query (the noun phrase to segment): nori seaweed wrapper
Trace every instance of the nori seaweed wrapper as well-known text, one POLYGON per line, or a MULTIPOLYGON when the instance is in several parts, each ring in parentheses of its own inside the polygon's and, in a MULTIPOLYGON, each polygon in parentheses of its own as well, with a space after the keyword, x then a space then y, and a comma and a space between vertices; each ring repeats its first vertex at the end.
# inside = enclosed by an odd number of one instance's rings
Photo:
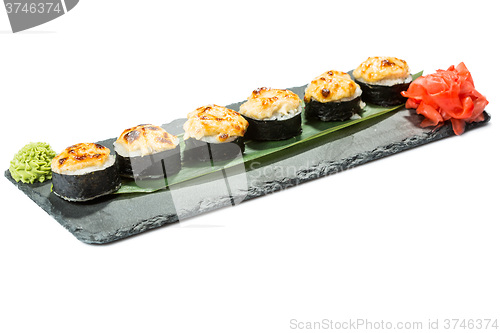
POLYGON ((332 101, 324 103, 311 99, 310 101, 305 103, 305 112, 306 118, 311 119, 318 119, 325 122, 332 121, 344 121, 349 119, 355 114, 361 112, 360 104, 361 100, 361 95, 349 101, 339 102, 332 101))
POLYGON ((221 161, 233 159, 243 154, 245 149, 243 137, 239 137, 231 142, 219 143, 209 143, 192 138, 185 140, 185 148, 183 156, 183 161, 186 162, 211 161, 221 161))
POLYGON ((362 95, 361 97, 363 101, 369 103, 385 107, 394 106, 405 103, 407 99, 401 95, 401 92, 407 90, 411 82, 407 83, 396 84, 392 86, 385 86, 365 83, 355 79, 355 81, 360 87, 362 91, 362 95))
POLYGON ((82 175, 66 175, 53 172, 52 177, 53 193, 66 200, 79 202, 88 201, 104 195, 109 194, 119 189, 121 185, 121 181, 119 176, 116 161, 113 165, 103 170, 95 171, 82 175))
POLYGON ((288 119, 282 120, 258 120, 241 115, 248 121, 249 125, 244 137, 246 139, 262 141, 270 141, 285 140, 301 134, 302 130, 301 124, 302 126, 301 112, 296 115, 288 119))
POLYGON ((180 145, 173 149, 167 150, 149 155, 132 157, 124 157, 117 153, 117 162, 120 175, 124 177, 138 179, 157 179, 166 178, 179 172, 181 168, 181 162, 180 145))

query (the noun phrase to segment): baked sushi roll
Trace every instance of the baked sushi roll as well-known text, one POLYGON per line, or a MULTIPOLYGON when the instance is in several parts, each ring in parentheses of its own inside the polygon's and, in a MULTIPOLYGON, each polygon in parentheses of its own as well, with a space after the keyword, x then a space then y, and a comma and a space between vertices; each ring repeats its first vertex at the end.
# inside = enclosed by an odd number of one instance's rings
POLYGON ((187 162, 200 161, 220 161, 232 159, 243 154, 245 148, 243 137, 248 127, 248 123, 240 114, 233 110, 216 105, 203 106, 188 114, 188 118, 183 127, 185 132, 184 137, 185 147, 183 160, 187 162))
POLYGON ((322 121, 344 121, 349 119, 355 114, 360 114, 364 105, 361 99, 362 91, 358 84, 355 83, 347 73, 332 70, 324 73, 312 80, 305 90, 304 100, 305 104, 305 114, 307 119, 318 119, 322 121))
POLYGON ((291 138, 298 135, 302 132, 302 122, 301 118, 302 106, 300 98, 294 92, 284 89, 260 88, 253 91, 246 102, 241 105, 239 112, 249 123, 249 127, 245 136, 246 139, 265 141, 283 140, 291 138))
POLYGON ((110 149, 101 145, 94 143, 80 143, 67 148, 53 159, 51 163, 53 189, 53 193, 65 200, 79 202, 88 201, 111 193, 119 189, 121 185, 120 179, 116 165, 115 157, 110 154, 110 149))
POLYGON ((161 127, 149 124, 143 124, 125 130, 117 139, 114 143, 114 147, 117 157, 117 163, 120 175, 127 178, 140 179, 156 179, 165 178, 179 172, 181 168, 181 156, 180 152, 179 139, 175 136, 167 132, 161 127))
POLYGON ((412 80, 410 69, 406 61, 393 57, 370 57, 353 71, 353 75, 357 84, 359 84, 362 90, 362 98, 364 102, 382 106, 393 106, 405 103, 407 99, 401 95, 401 92, 407 90, 412 80))

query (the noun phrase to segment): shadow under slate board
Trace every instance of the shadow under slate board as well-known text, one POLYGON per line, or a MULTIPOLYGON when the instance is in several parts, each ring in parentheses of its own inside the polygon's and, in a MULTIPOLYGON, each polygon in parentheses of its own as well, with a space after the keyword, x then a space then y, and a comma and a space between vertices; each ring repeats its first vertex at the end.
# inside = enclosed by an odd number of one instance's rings
MULTIPOLYGON (((7 169, 5 176, 38 205, 81 241, 90 244, 105 244, 224 207, 229 206, 335 173, 390 155, 454 135, 451 125, 448 123, 438 128, 421 128, 419 125, 422 119, 414 110, 401 109, 362 122, 317 138, 293 149, 286 149, 253 162, 244 171, 225 174, 217 172, 181 183, 174 189, 161 190, 152 193, 111 195, 86 203, 74 203, 65 201, 51 193, 51 182, 32 184, 15 183, 7 169), (231 187, 232 179, 241 180, 244 176, 245 189, 231 187)), ((163 126, 168 131, 177 134, 182 126, 182 120, 163 126)), ((467 124, 466 131, 482 126, 490 120, 490 116, 485 112, 485 120, 480 123, 467 124)), ((112 150, 115 138, 99 142, 112 150)), ((304 87, 293 88, 296 93, 303 94, 304 87)), ((233 109, 238 109, 238 103, 227 106, 233 109)))

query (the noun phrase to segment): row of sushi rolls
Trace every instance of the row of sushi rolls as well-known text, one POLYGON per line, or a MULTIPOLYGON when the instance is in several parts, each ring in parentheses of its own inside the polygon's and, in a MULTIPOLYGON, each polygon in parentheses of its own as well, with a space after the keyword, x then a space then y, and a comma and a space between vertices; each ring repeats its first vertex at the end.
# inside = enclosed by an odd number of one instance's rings
POLYGON ((244 153, 245 140, 273 141, 290 139, 302 133, 302 111, 306 118, 327 122, 348 120, 362 113, 365 102, 386 107, 403 104, 406 99, 400 93, 408 88, 412 80, 409 67, 405 61, 394 57, 370 57, 350 74, 334 70, 327 71, 313 79, 305 90, 303 100, 294 92, 284 89, 261 88, 254 90, 237 111, 216 105, 208 105, 200 107, 188 114, 183 126, 185 147, 181 159, 180 139, 159 126, 145 124, 126 129, 113 143, 115 155, 105 146, 95 143, 81 143, 70 146, 52 159, 50 166, 52 174, 53 193, 66 200, 76 202, 88 201, 117 191, 121 185, 121 178, 138 179, 151 179, 164 178, 178 173, 184 164, 192 162, 230 160, 244 153))

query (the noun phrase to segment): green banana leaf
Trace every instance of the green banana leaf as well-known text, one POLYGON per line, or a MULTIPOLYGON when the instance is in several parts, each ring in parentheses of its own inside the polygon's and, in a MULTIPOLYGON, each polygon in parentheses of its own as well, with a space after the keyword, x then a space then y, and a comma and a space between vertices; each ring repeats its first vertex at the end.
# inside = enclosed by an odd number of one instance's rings
MULTIPOLYGON (((329 134, 339 130, 389 113, 399 109, 404 105, 400 105, 393 107, 383 107, 370 104, 367 103, 362 112, 358 118, 340 122, 324 122, 317 120, 306 120, 302 111, 302 132, 300 135, 290 139, 281 141, 245 141, 245 151, 241 158, 229 161, 200 163, 193 165, 184 165, 178 174, 168 177, 168 179, 142 181, 138 184, 132 180, 123 181, 122 186, 115 194, 148 193, 163 189, 171 185, 177 184, 239 165, 243 164, 247 167, 253 162, 261 159, 270 157, 274 155, 279 156, 279 152, 292 150, 300 145, 300 149, 304 149, 304 145, 311 144, 316 140, 329 134)), ((181 135, 179 135, 181 152, 184 150, 185 146, 181 135)), ((423 74, 423 71, 413 75, 413 79, 417 78, 423 74)))

